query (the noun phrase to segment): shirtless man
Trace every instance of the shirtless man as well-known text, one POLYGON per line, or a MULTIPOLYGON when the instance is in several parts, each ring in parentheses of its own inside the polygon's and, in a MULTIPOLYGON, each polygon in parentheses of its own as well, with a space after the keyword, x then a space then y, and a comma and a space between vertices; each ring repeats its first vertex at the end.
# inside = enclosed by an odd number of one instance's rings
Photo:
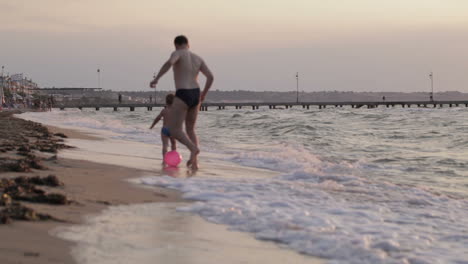
POLYGON ((181 35, 174 39, 175 50, 171 55, 168 61, 164 63, 159 72, 150 85, 151 88, 155 88, 159 80, 171 67, 173 68, 176 92, 171 111, 168 126, 171 136, 186 146, 190 150, 191 154, 187 166, 195 170, 198 169, 198 162, 197 158, 200 151, 198 145, 198 139, 195 131, 195 127, 200 105, 204 100, 212 84, 214 79, 213 75, 201 57, 193 53, 189 49, 189 43, 186 37, 181 35), (201 93, 198 82, 198 75, 200 71, 207 78, 204 89, 201 93), (185 120, 186 133, 181 129, 185 120))

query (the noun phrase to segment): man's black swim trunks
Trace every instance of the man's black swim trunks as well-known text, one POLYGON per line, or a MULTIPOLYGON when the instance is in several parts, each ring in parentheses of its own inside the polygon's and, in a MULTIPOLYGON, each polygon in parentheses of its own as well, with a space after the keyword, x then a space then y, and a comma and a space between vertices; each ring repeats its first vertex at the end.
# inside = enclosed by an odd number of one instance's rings
POLYGON ((200 101, 200 90, 199 88, 196 88, 192 89, 177 89, 176 92, 175 96, 179 98, 187 105, 189 109, 194 107, 198 105, 200 101))

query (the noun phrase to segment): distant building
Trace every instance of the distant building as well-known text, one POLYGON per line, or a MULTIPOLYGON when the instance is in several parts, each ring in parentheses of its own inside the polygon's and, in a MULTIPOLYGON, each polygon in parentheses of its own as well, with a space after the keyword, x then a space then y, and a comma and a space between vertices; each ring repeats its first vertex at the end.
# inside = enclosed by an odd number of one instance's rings
POLYGON ((5 102, 7 105, 20 104, 27 105, 31 102, 33 94, 37 92, 38 88, 39 88, 37 84, 30 79, 25 78, 22 73, 6 76, 0 77, 0 99, 3 105, 5 102))

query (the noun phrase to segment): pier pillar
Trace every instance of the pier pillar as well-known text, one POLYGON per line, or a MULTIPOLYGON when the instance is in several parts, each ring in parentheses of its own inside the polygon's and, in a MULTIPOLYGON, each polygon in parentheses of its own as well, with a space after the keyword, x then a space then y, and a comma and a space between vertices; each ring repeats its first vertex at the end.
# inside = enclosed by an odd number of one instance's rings
POLYGON ((449 104, 450 109, 452 106, 452 104, 449 104))
POLYGON ((436 108, 436 106, 438 105, 434 104, 433 107, 436 108))
POLYGON ((113 111, 117 111, 118 109, 118 107, 113 107, 113 111))
POLYGON ((98 107, 95 108, 97 112, 98 111, 101 109, 98 107))
POLYGON ((134 105, 133 107, 132 105, 130 108, 130 111, 134 111, 135 109, 134 105))
POLYGON ((64 107, 60 107, 60 110, 65 110, 65 108, 64 107))
POLYGON ((221 106, 218 106, 218 110, 221 110, 222 109, 221 106))
POLYGON ((78 107, 79 110, 82 110, 82 107, 78 107))
POLYGON ((310 109, 310 107, 311 106, 307 105, 307 109, 310 109))
POLYGON ((440 104, 441 109, 443 106, 443 104, 440 104))
POLYGON ((252 106, 252 110, 255 110, 255 106, 252 106))
POLYGON ((389 104, 386 104, 386 107, 389 108, 389 104))
POLYGON ((411 104, 408 104, 408 108, 412 107, 411 106, 411 104))
POLYGON ((353 109, 354 107, 355 109, 355 105, 351 105, 353 109))
POLYGON ((152 107, 150 106, 148 107, 147 108, 148 111, 152 111, 152 107))
POLYGON ((454 105, 457 107, 460 105, 458 103, 454 105))
POLYGON ((319 109, 322 109, 322 105, 319 105, 319 109))

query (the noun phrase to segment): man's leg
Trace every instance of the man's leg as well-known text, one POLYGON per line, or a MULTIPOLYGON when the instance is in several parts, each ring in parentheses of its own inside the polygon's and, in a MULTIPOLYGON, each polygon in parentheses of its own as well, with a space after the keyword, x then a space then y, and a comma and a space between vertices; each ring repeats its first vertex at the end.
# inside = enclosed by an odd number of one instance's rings
POLYGON ((199 111, 199 109, 200 105, 196 105, 198 106, 193 107, 187 111, 186 121, 185 119, 186 132, 191 141, 198 147, 198 138, 195 131, 195 127, 199 111))
POLYGON ((183 122, 185 121, 187 114, 188 106, 179 98, 175 96, 173 103, 171 107, 170 115, 168 119, 168 126, 172 137, 173 137, 186 146, 191 151, 191 155, 189 160, 186 165, 192 164, 194 159, 196 160, 197 156, 199 152, 198 146, 193 143, 182 129, 183 122))
MULTIPOLYGON (((195 132, 195 127, 199 110, 199 105, 196 106, 189 109, 188 109, 186 118, 185 122, 186 130, 188 136, 194 145, 198 148, 198 140, 197 136, 195 132)), ((191 164, 187 164, 190 165, 194 169, 198 169, 198 154, 192 159, 191 160, 191 164)))

